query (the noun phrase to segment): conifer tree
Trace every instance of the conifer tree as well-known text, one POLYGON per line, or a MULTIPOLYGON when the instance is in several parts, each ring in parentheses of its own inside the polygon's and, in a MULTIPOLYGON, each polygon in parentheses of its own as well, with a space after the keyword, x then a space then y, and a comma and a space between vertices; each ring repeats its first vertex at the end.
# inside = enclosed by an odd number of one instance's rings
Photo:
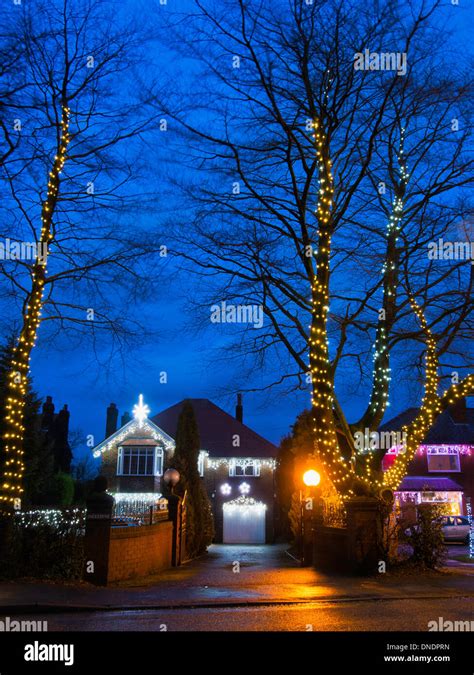
POLYGON ((175 491, 182 498, 186 495, 186 549, 188 557, 192 558, 204 553, 212 541, 214 533, 213 519, 210 503, 203 483, 199 474, 198 463, 200 448, 199 432, 193 408, 190 401, 185 401, 178 419, 176 435, 176 445, 173 460, 173 467, 179 471, 181 477, 175 491))

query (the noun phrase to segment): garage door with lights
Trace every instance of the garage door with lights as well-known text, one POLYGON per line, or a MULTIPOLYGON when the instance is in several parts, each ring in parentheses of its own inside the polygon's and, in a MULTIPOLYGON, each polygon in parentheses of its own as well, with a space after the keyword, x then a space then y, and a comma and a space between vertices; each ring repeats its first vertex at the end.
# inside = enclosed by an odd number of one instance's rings
POLYGON ((223 508, 223 542, 227 544, 265 544, 265 533, 266 507, 265 504, 247 496, 242 496, 234 500, 224 503, 223 508))

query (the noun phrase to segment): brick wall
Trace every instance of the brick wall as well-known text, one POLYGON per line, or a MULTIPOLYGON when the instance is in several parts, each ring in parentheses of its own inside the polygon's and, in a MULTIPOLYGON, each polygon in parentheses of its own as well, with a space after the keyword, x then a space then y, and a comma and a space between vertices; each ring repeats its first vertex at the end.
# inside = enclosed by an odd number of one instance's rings
POLYGON ((172 541, 172 522, 164 521, 153 525, 147 526, 120 528, 112 528, 110 542, 108 568, 108 583, 146 576, 171 567, 172 541))

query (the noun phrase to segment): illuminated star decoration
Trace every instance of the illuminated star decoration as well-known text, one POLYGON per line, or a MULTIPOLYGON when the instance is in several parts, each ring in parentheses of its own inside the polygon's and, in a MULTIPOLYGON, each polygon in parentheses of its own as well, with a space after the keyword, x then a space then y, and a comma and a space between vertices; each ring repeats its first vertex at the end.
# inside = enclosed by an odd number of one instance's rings
POLYGON ((138 422, 139 428, 143 425, 144 420, 147 419, 149 412, 150 414, 150 409, 143 401, 143 396, 141 393, 139 396, 138 404, 135 404, 133 411, 133 416, 138 422))
POLYGON ((222 494, 228 496, 226 495, 230 495, 232 490, 231 486, 227 483, 224 483, 221 487, 220 489, 222 494))
POLYGON ((250 491, 250 486, 248 483, 244 482, 240 484, 239 489, 242 495, 247 495, 250 491))

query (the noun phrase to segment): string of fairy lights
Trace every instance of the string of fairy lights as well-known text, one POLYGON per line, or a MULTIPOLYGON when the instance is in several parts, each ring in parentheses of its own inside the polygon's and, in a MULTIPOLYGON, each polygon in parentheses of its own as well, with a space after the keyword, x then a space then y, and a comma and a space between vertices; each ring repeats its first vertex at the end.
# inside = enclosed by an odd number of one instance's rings
POLYGON ((55 528, 66 527, 85 527, 86 509, 73 508, 71 509, 35 509, 15 513, 15 520, 21 527, 28 528, 34 528, 47 526, 55 528))
POLYGON ((471 500, 469 496, 466 500, 466 510, 469 526, 469 557, 474 560, 474 527, 471 500))
MULTIPOLYGON (((374 366, 373 375, 373 385, 370 398, 369 407, 373 414, 379 412, 380 417, 379 422, 389 402, 389 387, 391 379, 391 370, 388 360, 388 346, 387 341, 388 337, 385 322, 388 317, 384 317, 378 320, 373 355, 374 366)), ((404 153, 405 137, 405 128, 401 128, 399 146, 397 154, 398 170, 398 183, 392 203, 392 208, 387 225, 386 234, 387 250, 395 249, 399 238, 404 206, 404 197, 410 175, 407 168, 406 158, 404 153)), ((384 279, 384 294, 387 302, 392 302, 396 295, 397 286, 396 263, 392 260, 386 260, 383 265, 382 272, 384 279)))
POLYGON ((42 206, 41 219, 42 224, 39 242, 38 253, 32 269, 32 287, 25 310, 23 328, 13 351, 7 383, 7 392, 4 416, 5 429, 4 436, 4 461, 0 484, 0 504, 2 512, 11 513, 12 507, 17 505, 24 490, 22 486, 25 468, 23 442, 25 428, 23 422, 25 400, 31 353, 36 341, 40 321, 46 272, 47 255, 43 255, 43 251, 48 252, 53 237, 52 226, 52 217, 57 200, 60 182, 59 176, 65 164, 68 145, 70 141, 69 126, 70 110, 65 104, 62 109, 60 142, 48 179, 47 194, 42 206))
MULTIPOLYGON (((333 385, 331 377, 327 333, 327 315, 329 308, 329 269, 331 238, 330 223, 334 192, 333 178, 329 154, 328 141, 321 122, 317 119, 314 123, 314 134, 319 180, 318 206, 316 211, 318 222, 318 248, 317 267, 312 286, 312 321, 309 342, 310 368, 313 386, 312 398, 314 431, 318 457, 324 470, 344 500, 354 495, 350 480, 356 476, 353 464, 346 462, 340 451, 333 413, 333 385)), ((425 374, 425 389, 419 414, 412 424, 401 429, 407 439, 405 452, 398 454, 395 461, 382 478, 373 474, 369 460, 365 462, 364 474, 356 477, 372 491, 388 488, 395 490, 405 476, 409 464, 433 423, 435 416, 451 403, 470 392, 474 386, 474 375, 469 375, 461 382, 450 387, 442 396, 438 397, 438 362, 436 342, 429 327, 422 309, 413 296, 409 299, 411 307, 426 337, 425 374)), ((399 235, 404 206, 402 196, 405 192, 409 177, 404 150, 405 130, 402 128, 398 155, 400 182, 398 193, 394 198, 392 211, 387 228, 387 234, 397 243, 399 235)), ((375 358, 381 356, 387 348, 386 326, 382 326, 375 345, 375 358)), ((374 372, 375 381, 383 385, 384 392, 390 379, 390 366, 381 367, 374 372)), ((387 289, 388 298, 396 293, 396 286, 387 289)), ((384 395, 384 403, 388 403, 388 390, 384 395)), ((394 270, 394 263, 390 262, 390 270, 394 270)))
POLYGON ((405 452, 398 454, 393 464, 385 473, 383 479, 384 484, 394 490, 397 488, 406 474, 408 465, 412 460, 430 428, 433 424, 435 416, 447 406, 452 404, 472 391, 474 384, 474 375, 469 375, 461 382, 451 386, 440 398, 438 394, 439 376, 439 365, 437 353, 436 341, 429 327, 425 316, 420 306, 412 296, 410 302, 412 308, 426 337, 426 347, 425 364, 426 376, 424 393, 419 413, 411 426, 410 434, 406 425, 401 430, 406 436, 405 452))
POLYGON ((318 203, 316 214, 318 222, 318 247, 317 266, 312 285, 312 321, 309 345, 310 368, 313 386, 312 402, 314 416, 313 420, 315 436, 319 457, 333 483, 340 484, 347 480, 351 472, 340 452, 332 411, 333 403, 333 385, 330 373, 329 352, 327 338, 327 315, 329 308, 329 267, 331 243, 331 228, 330 224, 334 192, 333 178, 327 137, 320 119, 315 119, 314 124, 314 139, 318 169, 319 186, 318 203))

